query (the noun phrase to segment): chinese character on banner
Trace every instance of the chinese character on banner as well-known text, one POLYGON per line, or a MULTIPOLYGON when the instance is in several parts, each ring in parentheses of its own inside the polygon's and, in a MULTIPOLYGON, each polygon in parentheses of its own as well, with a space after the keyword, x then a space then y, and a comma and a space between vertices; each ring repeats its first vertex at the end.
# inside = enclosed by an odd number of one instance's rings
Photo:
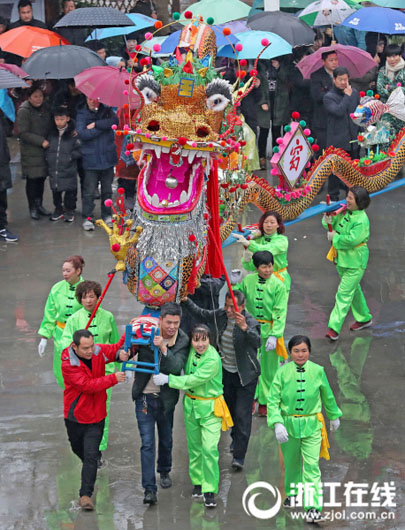
POLYGON ((289 162, 290 166, 290 171, 294 170, 297 171, 299 166, 300 160, 300 154, 303 149, 303 145, 300 145, 300 141, 297 137, 296 141, 296 145, 291 148, 290 153, 290 157, 291 157, 289 162))
POLYGON ((371 487, 370 492, 372 495, 371 506, 376 507, 396 507, 396 503, 394 500, 396 496, 396 488, 393 481, 389 482, 384 482, 382 486, 379 486, 378 483, 373 483, 371 487))
POLYGON ((270 162, 277 167, 283 182, 287 185, 287 189, 293 190, 297 183, 313 153, 310 145, 302 129, 298 123, 291 123, 291 131, 284 136, 283 141, 279 146, 279 152, 275 153, 270 162))
POLYGON ((345 484, 345 489, 344 493, 346 505, 348 507, 364 507, 368 506, 368 502, 363 501, 363 497, 367 495, 369 491, 369 485, 366 483, 355 483, 350 481, 345 484))

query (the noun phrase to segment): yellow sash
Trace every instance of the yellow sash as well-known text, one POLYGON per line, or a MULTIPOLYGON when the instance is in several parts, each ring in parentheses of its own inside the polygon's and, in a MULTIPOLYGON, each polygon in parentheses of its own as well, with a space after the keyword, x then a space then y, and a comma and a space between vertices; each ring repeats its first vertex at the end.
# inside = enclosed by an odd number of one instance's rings
POLYGON ((56 326, 60 328, 60 329, 64 329, 66 325, 66 323, 58 321, 56 321, 56 326))
MULTIPOLYGON (((277 338, 276 347, 276 354, 284 359, 288 359, 288 354, 285 345, 283 336, 279 338, 277 338)), ((273 321, 266 320, 262 319, 255 319, 260 323, 267 323, 272 325, 273 321)))
MULTIPOLYGON (((337 258, 337 252, 336 248, 332 244, 330 249, 326 257, 326 259, 332 262, 337 258)), ((355 248, 367 245, 366 244, 365 242, 362 243, 357 245, 353 248, 355 248)))
POLYGON ((186 393, 186 396, 192 399, 203 400, 214 400, 214 415, 222 418, 222 423, 221 427, 223 431, 227 431, 231 427, 234 425, 232 418, 227 405, 223 396, 223 395, 216 397, 204 397, 196 396, 186 393))
POLYGON ((326 427, 323 415, 321 412, 313 414, 303 415, 292 414, 288 416, 297 417, 307 417, 311 416, 316 415, 317 419, 322 423, 321 434, 322 438, 320 450, 320 458, 325 458, 323 459, 330 460, 329 450, 330 446, 328 439, 326 427))

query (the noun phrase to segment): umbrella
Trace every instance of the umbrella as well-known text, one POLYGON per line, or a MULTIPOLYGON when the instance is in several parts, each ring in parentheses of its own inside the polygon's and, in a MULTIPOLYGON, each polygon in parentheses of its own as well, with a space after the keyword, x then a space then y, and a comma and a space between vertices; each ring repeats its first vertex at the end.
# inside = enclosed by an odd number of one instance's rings
POLYGON ((6 69, 2 68, 0 71, 0 89, 4 89, 20 87, 28 87, 29 85, 20 77, 14 74, 10 71, 6 69))
POLYGON ((111 66, 97 66, 85 70, 74 77, 76 87, 87 96, 92 99, 96 99, 105 104, 112 107, 122 107, 125 103, 130 104, 131 108, 135 108, 139 106, 141 101, 139 95, 131 89, 129 84, 125 84, 130 81, 130 76, 125 68, 119 68, 111 66))
MULTIPOLYGON (((251 7, 239 0, 201 0, 189 6, 186 11, 192 12, 194 16, 201 15, 205 21, 211 16, 214 20, 214 24, 222 24, 231 21, 247 17, 251 7)), ((182 20, 181 23, 185 24, 189 23, 189 20, 182 20)), ((182 13, 182 17, 184 17, 184 13, 182 13)))
POLYGON ((41 28, 30 26, 22 26, 10 30, 0 35, 0 48, 4 51, 18 55, 25 58, 29 57, 37 50, 51 46, 56 46, 60 44, 68 46, 69 42, 61 36, 54 32, 41 28))
MULTIPOLYGON (((239 59, 253 59, 257 57, 264 47, 261 43, 261 39, 267 39, 271 44, 263 53, 260 57, 262 59, 271 59, 280 56, 292 53, 292 48, 289 43, 279 36, 271 32, 257 31, 252 30, 252 31, 243 32, 236 35, 243 46, 243 48, 240 52, 236 52, 239 59)), ((218 56, 235 58, 235 52, 229 44, 221 47, 218 51, 218 56)))
POLYGON ((362 76, 377 65, 377 64, 368 52, 356 47, 337 44, 327 47, 322 47, 312 54, 306 56, 298 62, 297 66, 301 72, 304 78, 309 79, 311 74, 323 66, 321 57, 324 52, 335 51, 338 58, 338 64, 347 68, 351 77, 357 78, 362 76))
POLYGON ((139 13, 135 13, 126 15, 130 18, 134 25, 121 27, 97 28, 87 37, 86 42, 92 40, 98 40, 123 35, 127 35, 145 28, 153 26, 156 21, 155 19, 139 13))
POLYGON ((53 27, 55 28, 64 27, 83 27, 105 27, 128 26, 134 25, 132 21, 128 16, 114 8, 108 7, 88 7, 86 8, 79 8, 71 11, 60 19, 53 27))
POLYGON ((299 18, 311 26, 335 25, 341 23, 346 18, 361 7, 350 0, 318 0, 310 4, 298 14, 299 18))
MULTIPOLYGON (((181 33, 181 29, 169 35, 163 42, 161 49, 161 53, 172 53, 176 48, 179 44, 179 40, 181 33)), ((216 43, 217 47, 231 43, 235 44, 239 41, 234 35, 230 34, 226 38, 222 32, 222 29, 217 26, 212 26, 216 37, 216 43)))
POLYGON ((158 52, 153 51, 153 46, 158 43, 161 47, 163 43, 166 40, 167 36, 160 36, 158 37, 154 37, 150 40, 146 40, 141 43, 142 49, 139 53, 144 55, 148 55, 151 54, 153 58, 154 56, 155 58, 162 57, 166 57, 172 54, 170 53, 172 52, 167 52, 163 53, 162 51, 158 52))
POLYGON ((240 33, 242 32, 249 31, 250 28, 247 25, 247 21, 245 20, 234 20, 236 21, 231 21, 223 24, 219 24, 215 26, 216 28, 222 32, 225 27, 229 28, 230 29, 232 34, 240 33))
POLYGON ((359 10, 345 19, 341 24, 362 31, 370 31, 392 35, 405 33, 405 14, 400 11, 382 7, 367 7, 359 10))
POLYGON ((16 65, 12 64, 2 63, 1 65, 0 63, 0 68, 6 69, 7 70, 15 75, 20 76, 18 77, 24 78, 29 77, 27 73, 23 69, 16 65))
POLYGON ((96 53, 89 49, 81 46, 67 45, 69 46, 57 46, 41 49, 34 53, 24 64, 24 68, 30 77, 34 79, 67 79, 72 78, 87 68, 94 66, 106 66, 106 64, 96 53))
MULTIPOLYGON (((311 0, 280 0, 279 4, 281 9, 297 9, 295 10, 303 9, 311 3, 311 0)), ((264 0, 255 0, 249 13, 249 17, 261 12, 263 12, 264 8, 264 0)))
POLYGON ((258 13, 248 19, 248 25, 252 30, 269 31, 278 35, 291 44, 293 47, 313 44, 314 40, 314 31, 304 22, 295 16, 281 11, 267 11, 262 13, 258 13))
POLYGON ((373 0, 373 4, 376 4, 377 6, 384 7, 401 9, 405 9, 405 5, 404 0, 373 0))

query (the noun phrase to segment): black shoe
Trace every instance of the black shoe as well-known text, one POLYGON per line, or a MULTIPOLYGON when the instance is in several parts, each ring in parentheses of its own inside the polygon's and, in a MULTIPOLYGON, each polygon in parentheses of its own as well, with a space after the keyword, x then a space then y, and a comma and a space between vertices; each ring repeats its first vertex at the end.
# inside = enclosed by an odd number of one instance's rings
POLYGON ((100 469, 104 464, 103 458, 102 457, 102 453, 100 452, 97 459, 97 468, 100 469))
POLYGON ((199 498, 203 497, 202 490, 202 489, 201 485, 194 485, 192 493, 192 497, 195 498, 199 498))
POLYGON ((241 459, 239 459, 233 458, 232 463, 232 469, 235 471, 240 471, 243 469, 244 461, 241 459))
POLYGON ((38 213, 43 216, 50 216, 51 214, 51 212, 47 210, 41 205, 37 207, 38 213))
POLYGON ((295 496, 287 496, 284 501, 283 503, 283 507, 286 508, 291 508, 295 507, 295 496))
POLYGON ((151 490, 145 490, 143 502, 144 504, 148 504, 153 505, 157 503, 157 496, 155 491, 151 490))
POLYGON ((49 219, 52 221, 57 221, 64 218, 63 210, 61 210, 55 209, 54 213, 51 215, 49 219))
POLYGON ((316 508, 312 508, 307 512, 306 517, 307 524, 308 523, 313 523, 315 524, 325 522, 325 518, 322 516, 321 512, 315 509, 316 508))
POLYGON ((0 241, 3 240, 7 242, 17 242, 18 240, 18 236, 15 235, 10 232, 9 232, 7 228, 4 228, 0 230, 0 241))
POLYGON ((166 489, 171 487, 172 485, 172 481, 168 472, 163 472, 161 473, 160 474, 160 484, 162 488, 166 489))
POLYGON ((217 505, 214 493, 204 493, 204 503, 205 507, 210 508, 215 508, 217 505))
POLYGON ((66 212, 64 215, 64 221, 67 222, 73 222, 75 218, 73 212, 66 212))
POLYGON ((38 210, 37 208, 33 208, 31 209, 30 210, 30 215, 33 220, 38 220, 40 219, 40 215, 38 210))

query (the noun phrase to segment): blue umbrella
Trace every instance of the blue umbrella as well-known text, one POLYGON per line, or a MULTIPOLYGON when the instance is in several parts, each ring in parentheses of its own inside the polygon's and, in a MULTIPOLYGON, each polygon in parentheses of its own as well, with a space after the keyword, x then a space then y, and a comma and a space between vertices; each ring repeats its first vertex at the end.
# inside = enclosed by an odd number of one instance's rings
POLYGON ((382 7, 367 7, 357 11, 345 19, 341 24, 345 26, 362 31, 370 31, 380 33, 393 35, 396 34, 405 34, 405 14, 400 11, 382 7))
POLYGON ((98 40, 123 35, 127 35, 145 28, 153 26, 156 21, 155 19, 139 13, 132 14, 127 14, 134 24, 133 26, 128 26, 108 28, 97 28, 87 37, 86 42, 92 40, 98 40))
MULTIPOLYGON (((180 30, 173 33, 166 38, 162 45, 161 53, 171 53, 175 50, 179 43, 180 33, 181 35, 181 30, 180 30)), ((230 43, 235 44, 239 41, 234 35, 230 34, 229 36, 225 37, 222 32, 223 27, 212 26, 216 36, 216 42, 217 46, 222 46, 230 43)), ((227 25, 225 23, 224 27, 227 25)))
MULTIPOLYGON (((276 34, 269 32, 253 30, 236 34, 236 36, 241 44, 243 45, 243 49, 239 52, 237 52, 237 57, 240 59, 253 59, 257 57, 264 47, 261 43, 263 38, 267 39, 271 44, 260 57, 262 59, 271 59, 280 56, 292 53, 292 46, 285 40, 276 34)), ((235 58, 235 52, 229 44, 221 47, 216 55, 224 57, 235 58)))

